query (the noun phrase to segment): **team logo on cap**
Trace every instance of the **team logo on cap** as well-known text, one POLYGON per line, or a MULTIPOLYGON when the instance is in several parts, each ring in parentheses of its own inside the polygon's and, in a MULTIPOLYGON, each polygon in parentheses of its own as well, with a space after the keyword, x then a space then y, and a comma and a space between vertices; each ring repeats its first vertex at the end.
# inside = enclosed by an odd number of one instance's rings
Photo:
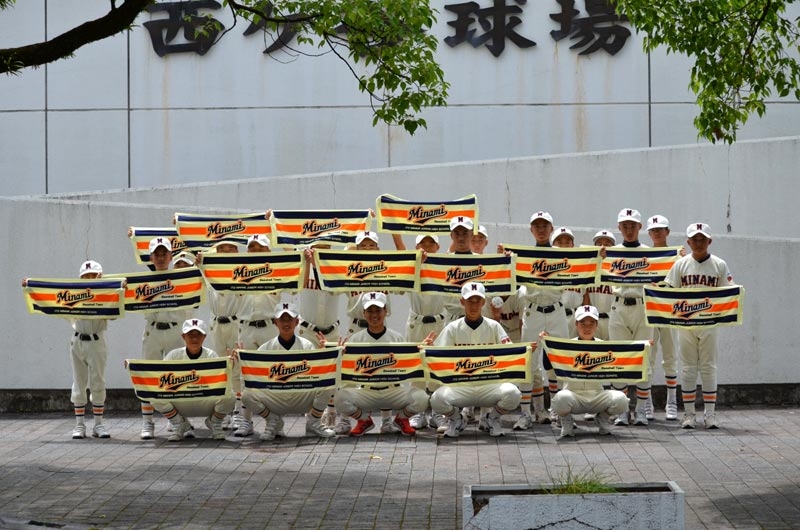
MULTIPOLYGON (((460 267, 451 267, 446 273, 445 279, 448 283, 460 286, 470 281, 473 281, 478 278, 484 277, 486 273, 481 265, 478 266, 472 269, 463 269, 460 267)), ((471 290, 477 290, 477 286, 473 285, 471 290)))
POLYGON ((161 295, 170 292, 174 290, 174 286, 170 280, 166 280, 164 283, 153 286, 149 284, 144 284, 136 288, 134 293, 135 299, 147 302, 151 301, 161 295))
POLYGON ((200 382, 200 376, 193 369, 189 374, 177 375, 173 372, 162 374, 159 380, 159 388, 173 392, 180 390, 180 388, 189 384, 200 382))
POLYGON ((680 300, 673 304, 672 314, 684 319, 688 319, 700 312, 713 309, 709 297, 704 300, 696 303, 689 303, 685 300, 680 300))
POLYGON ((325 223, 319 223, 315 220, 306 221, 302 226, 302 235, 311 236, 315 236, 325 232, 329 232, 342 229, 342 227, 337 218, 335 218, 325 223))
POLYGON ((614 363, 617 360, 611 351, 600 355, 593 355, 587 352, 582 353, 575 356, 573 367, 578 368, 584 371, 591 371, 602 366, 614 363))
POLYGON ((392 352, 387 355, 374 358, 370 355, 363 356, 356 360, 355 366, 354 370, 363 374, 372 375, 384 368, 391 367, 397 365, 397 360, 392 352))
POLYGON ((634 260, 619 259, 611 262, 610 273, 622 276, 626 276, 629 274, 638 270, 649 268, 649 263, 647 258, 643 258, 634 260))
POLYGON ((305 360, 297 364, 292 364, 280 363, 275 365, 270 368, 269 378, 281 382, 286 382, 299 375, 310 372, 311 368, 305 360))
POLYGON ((408 210, 407 220, 422 225, 433 219, 444 217, 448 214, 448 211, 444 204, 442 204, 436 207, 428 209, 425 209, 421 206, 417 206, 408 210))
POLYGON ((388 267, 386 266, 384 261, 378 262, 380 263, 369 265, 365 265, 361 262, 355 263, 348 265, 346 276, 361 280, 362 280, 371 275, 386 272, 388 271, 388 267))
POLYGON ((497 363, 493 355, 488 358, 480 361, 474 361, 470 358, 462 359, 455 363, 454 370, 459 373, 472 375, 481 370, 489 368, 493 368, 497 366, 497 363))
POLYGON ((251 268, 246 265, 239 266, 233 270, 232 279, 244 283, 249 283, 254 280, 261 277, 269 276, 274 272, 268 263, 266 263, 259 267, 251 268))
POLYGON ((555 262, 549 261, 544 259, 538 260, 531 264, 531 274, 539 277, 546 278, 556 273, 571 269, 568 259, 564 258, 565 259, 555 262))
POLYGON ((79 303, 90 301, 94 298, 94 296, 89 288, 81 292, 75 292, 67 290, 62 291, 56 294, 56 303, 60 304, 67 307, 71 307, 79 303))
POLYGON ((207 226, 207 232, 206 237, 212 240, 216 240, 231 234, 243 232, 246 228, 241 219, 230 224, 225 225, 219 222, 214 222, 216 223, 207 226))

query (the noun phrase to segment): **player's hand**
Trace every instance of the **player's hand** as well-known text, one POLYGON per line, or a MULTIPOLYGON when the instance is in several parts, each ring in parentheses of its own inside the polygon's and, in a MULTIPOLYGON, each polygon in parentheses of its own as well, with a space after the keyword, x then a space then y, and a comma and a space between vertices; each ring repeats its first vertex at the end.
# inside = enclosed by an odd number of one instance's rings
POLYGON ((123 361, 123 365, 126 370, 128 367, 128 360, 126 359, 124 360, 123 361))
POLYGON ((543 339, 544 338, 550 335, 545 331, 542 331, 539 335, 539 337, 543 339))
POLYGON ((265 219, 269 220, 270 218, 271 220, 272 210, 273 209, 268 209, 265 214, 265 219))
POLYGON ((605 246, 601 246, 600 249, 599 254, 603 260, 604 259, 606 258, 606 248, 605 246))
POLYGON ((132 227, 129 227, 127 233, 127 234, 129 238, 133 237, 133 231, 132 227))
POLYGON ((687 256, 686 255, 686 251, 685 247, 681 246, 678 252, 681 257, 687 256))
POLYGON ((505 252, 504 245, 502 244, 498 244, 497 247, 497 253, 500 254, 504 254, 505 252))
POLYGON ((368 212, 369 210, 370 217, 375 218, 376 216, 376 215, 375 211, 371 208, 369 208, 368 212))
POLYGON ((349 337, 340 337, 338 340, 337 345, 340 347, 344 347, 349 337))
POLYGON ((325 336, 322 332, 318 331, 317 330, 316 335, 316 336, 318 340, 319 348, 322 349, 326 347, 326 343, 327 341, 325 336))
POLYGON ((422 344, 427 346, 431 346, 436 338, 437 334, 435 331, 432 331, 423 339, 422 344))
POLYGON ((22 281, 22 287, 26 287, 28 282, 28 279, 26 278, 25 277, 22 281))
POLYGON ((532 351, 534 351, 536 350, 538 346, 538 342, 531 342, 530 344, 532 351))

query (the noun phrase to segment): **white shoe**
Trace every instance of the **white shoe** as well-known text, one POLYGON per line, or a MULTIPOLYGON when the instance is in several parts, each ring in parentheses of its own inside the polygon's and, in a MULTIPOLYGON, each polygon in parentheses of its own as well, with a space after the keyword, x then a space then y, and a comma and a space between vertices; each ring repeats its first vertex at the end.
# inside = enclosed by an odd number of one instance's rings
POLYGON ((466 427, 466 423, 460 414, 457 414, 450 418, 443 436, 453 438, 457 438, 460 434, 466 427))
POLYGON ((105 427, 102 423, 94 424, 92 431, 92 436, 98 438, 105 439, 110 438, 110 435, 105 427))
POLYGON ((239 423, 238 428, 234 432, 234 437, 244 437, 252 435, 254 432, 253 425, 252 421, 242 418, 239 423))
POLYGON ((432 412, 429 421, 430 427, 436 427, 438 433, 443 433, 447 430, 449 422, 443 414, 432 412))
POLYGON ((327 406, 323 412, 321 419, 322 423, 327 427, 334 428, 336 424, 336 412, 334 407, 327 406))
POLYGON ((530 414, 523 412, 522 414, 513 426, 513 430, 521 431, 522 430, 527 430, 533 427, 534 421, 530 414))
POLYGON ((551 425, 552 424, 561 425, 561 418, 551 407, 548 412, 549 417, 551 425))
POLYGON ((648 425, 648 421, 645 410, 637 408, 634 412, 634 418, 633 425, 640 426, 644 426, 648 425))
POLYGON ((574 421, 571 415, 568 415, 561 418, 561 429, 560 433, 561 437, 575 437, 574 428, 574 421))
POLYGON ((704 425, 706 429, 718 429, 719 426, 715 412, 704 412, 704 425))
POLYGON ((474 423, 478 420, 475 415, 475 407, 464 407, 462 410, 462 414, 464 418, 467 423, 474 423))
POLYGON ((594 421, 596 416, 596 414, 592 413, 585 413, 583 417, 584 421, 594 421))
POLYGON ((494 415, 491 413, 487 413, 482 419, 485 425, 485 429, 489 432, 490 436, 494 437, 503 436, 504 434, 500 421, 500 416, 496 414, 494 415))
POLYGON ((350 433, 352 426, 350 419, 347 416, 339 415, 335 425, 333 428, 334 433, 338 435, 346 435, 350 433))
POLYGON ((618 415, 614 423, 615 425, 620 426, 629 426, 630 412, 629 410, 625 410, 624 412, 618 415))
POLYGON ((205 419, 205 424, 207 428, 211 431, 211 438, 217 440, 221 440, 225 439, 225 435, 224 431, 222 427, 223 419, 216 419, 213 415, 205 419))
POLYGON ((401 432, 401 428, 394 422, 394 418, 390 417, 386 418, 381 417, 380 433, 385 434, 392 434, 401 432))
POLYGON ((416 429, 421 429, 426 428, 428 424, 426 415, 423 413, 418 413, 409 418, 410 425, 416 429))
POLYGON ((173 423, 173 431, 168 438, 168 442, 176 442, 181 441, 184 437, 189 438, 193 438, 193 435, 189 436, 184 435, 190 434, 191 428, 191 424, 184 419, 178 423, 173 423))
POLYGON ((149 440, 154 438, 154 422, 150 421, 143 421, 142 428, 140 436, 142 440, 149 440))
POLYGON ((85 424, 76 424, 72 432, 72 439, 82 439, 86 437, 86 428, 85 424))
POLYGON ((549 414, 543 410, 534 410, 534 421, 539 424, 550 424, 552 420, 549 414))
POLYGON ((234 414, 238 414, 238 411, 234 411, 234 413, 226 415, 226 416, 223 420, 223 421, 222 425, 224 430, 230 430, 233 426, 233 416, 234 414))
POLYGON ((284 424, 282 417, 272 414, 266 421, 265 430, 260 435, 260 440, 265 441, 270 441, 279 436, 284 436, 282 431, 284 424))
POLYGON ((598 428, 598 434, 604 435, 611 434, 611 425, 610 416, 606 412, 602 412, 597 414, 595 418, 598 428))
POLYGON ((306 435, 311 436, 328 437, 332 437, 336 435, 335 431, 323 425, 319 419, 315 419, 312 417, 307 420, 305 429, 306 435))
POLYGON ((654 412, 654 408, 651 394, 646 401, 644 409, 645 412, 645 416, 648 421, 655 419, 654 412))
POLYGON ((678 409, 676 401, 668 401, 665 408, 666 412, 666 417, 665 415, 666 420, 670 421, 674 421, 678 419, 678 409))
POLYGON ((695 413, 691 413, 685 412, 682 419, 680 424, 682 429, 695 429, 696 425, 696 417, 695 413))

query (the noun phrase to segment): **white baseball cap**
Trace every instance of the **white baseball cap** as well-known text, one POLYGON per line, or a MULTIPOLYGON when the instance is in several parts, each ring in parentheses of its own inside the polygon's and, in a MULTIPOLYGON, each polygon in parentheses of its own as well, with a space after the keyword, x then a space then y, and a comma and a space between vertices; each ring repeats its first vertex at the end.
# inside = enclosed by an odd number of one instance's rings
POLYGON ((574 241, 574 235, 572 231, 567 227, 559 227, 552 232, 550 239, 551 244, 560 236, 565 234, 569 236, 574 241))
POLYGON ((91 260, 86 260, 81 266, 79 272, 79 278, 86 274, 93 273, 102 274, 103 270, 101 264, 95 261, 91 260))
POLYGON ((485 226, 481 225, 479 225, 478 229, 478 233, 484 235, 487 239, 488 237, 488 232, 485 226))
POLYGON ((182 333, 184 334, 188 333, 193 330, 197 330, 206 335, 207 333, 206 329, 206 325, 204 321, 199 319, 188 319, 184 321, 182 328, 182 333))
POLYGON ((191 253, 187 252, 180 252, 172 261, 173 266, 181 262, 186 263, 190 265, 194 265, 195 261, 194 257, 191 253))
POLYGON ((239 248, 237 243, 233 241, 229 240, 224 240, 216 242, 210 247, 216 251, 222 246, 225 245, 230 245, 236 248, 236 249, 238 253, 239 248))
POLYGON ((462 216, 455 216, 450 221, 450 230, 452 231, 458 227, 462 226, 468 230, 472 231, 474 228, 474 223, 470 217, 462 216))
POLYGON ((543 219, 547 221, 553 225, 553 218, 550 213, 543 211, 539 211, 532 214, 530 220, 530 224, 531 224, 538 219, 543 219))
POLYGON ((593 306, 589 305, 584 305, 576 308, 575 313, 575 320, 580 321, 586 317, 590 317, 599 322, 599 313, 597 308, 593 306))
POLYGON ((483 284, 478 282, 468 282, 462 286, 461 291, 461 295, 462 299, 468 299, 476 295, 482 298, 486 298, 485 292, 485 288, 483 284))
POLYGON ((294 303, 288 302, 277 303, 274 315, 276 319, 280 318, 283 314, 288 313, 292 318, 296 318, 299 314, 297 308, 294 303))
POLYGON ((376 306, 382 308, 386 307, 387 299, 386 294, 379 292, 370 292, 362 294, 362 305, 364 310, 372 306, 376 306))
POLYGON ((667 218, 663 216, 659 215, 655 215, 648 218, 647 225, 647 230, 658 228, 669 228, 669 222, 667 218))
POLYGON ((271 247, 269 239, 266 235, 262 234, 253 234, 247 238, 247 243, 248 247, 251 242, 255 242, 260 245, 269 248, 271 247))
POLYGON ((611 239, 612 243, 616 245, 616 239, 614 235, 611 231, 603 229, 597 232, 593 237, 593 243, 596 243, 598 239, 603 238, 607 238, 611 239))
POLYGON ((619 212, 617 220, 619 224, 620 223, 626 221, 633 221, 641 224, 641 215, 639 211, 634 209, 623 209, 619 212))
POLYGON ((687 237, 690 238, 697 234, 701 234, 710 239, 711 239, 711 232, 709 224, 699 223, 692 223, 687 228, 687 237))
POLYGON ((361 244, 365 239, 369 239, 373 241, 377 244, 379 243, 379 239, 377 233, 370 231, 365 231, 363 232, 359 232, 355 239, 356 246, 357 245, 361 244))
POLYGON ((170 239, 165 237, 157 237, 150 240, 149 245, 149 252, 150 254, 154 253, 157 248, 163 246, 169 252, 173 251, 172 250, 170 239))
POLYGON ((415 245, 419 245, 425 238, 429 238, 433 240, 434 243, 439 244, 439 239, 437 235, 433 234, 420 234, 416 236, 415 241, 415 245))

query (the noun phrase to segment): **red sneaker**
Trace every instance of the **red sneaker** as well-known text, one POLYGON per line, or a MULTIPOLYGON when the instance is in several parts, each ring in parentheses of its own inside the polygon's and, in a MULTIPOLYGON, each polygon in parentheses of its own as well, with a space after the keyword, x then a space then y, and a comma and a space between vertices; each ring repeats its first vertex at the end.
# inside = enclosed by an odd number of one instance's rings
POLYGON ((374 423, 372 419, 368 417, 365 421, 364 419, 357 420, 356 426, 352 428, 349 434, 351 436, 361 436, 374 428, 374 423))
POLYGON ((410 425, 409 419, 396 416, 394 420, 395 425, 400 429, 401 434, 408 436, 415 435, 416 429, 410 425))

